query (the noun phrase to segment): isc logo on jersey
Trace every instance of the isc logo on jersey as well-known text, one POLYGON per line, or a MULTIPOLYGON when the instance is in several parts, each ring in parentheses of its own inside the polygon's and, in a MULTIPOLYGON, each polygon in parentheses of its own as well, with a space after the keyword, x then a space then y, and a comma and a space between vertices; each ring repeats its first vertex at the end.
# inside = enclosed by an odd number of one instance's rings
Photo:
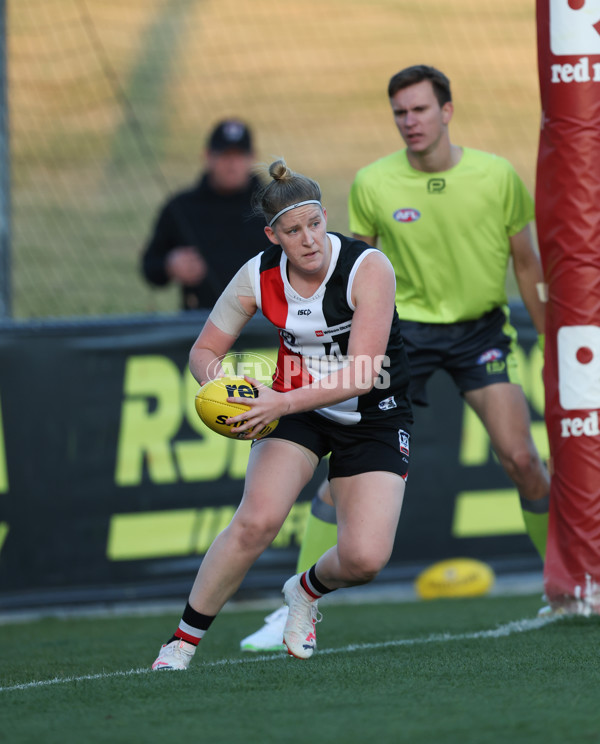
POLYGON ((410 223, 415 222, 420 219, 421 213, 417 209, 411 208, 402 208, 397 210, 393 213, 393 217, 395 221, 403 223, 410 223))

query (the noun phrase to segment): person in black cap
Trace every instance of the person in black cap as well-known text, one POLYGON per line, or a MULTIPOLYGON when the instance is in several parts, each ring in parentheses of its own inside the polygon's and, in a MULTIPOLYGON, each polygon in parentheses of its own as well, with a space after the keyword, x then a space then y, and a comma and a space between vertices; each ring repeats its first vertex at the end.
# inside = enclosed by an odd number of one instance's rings
POLYGON ((252 197, 261 184, 251 170, 255 161, 251 130, 245 123, 237 119, 228 119, 217 124, 208 137, 205 155, 206 166, 197 185, 190 189, 176 193, 162 206, 155 223, 153 233, 146 246, 142 256, 142 273, 148 282, 157 286, 164 286, 171 282, 179 283, 182 293, 182 309, 187 310, 211 308, 240 266, 267 246, 264 230, 264 220, 253 212, 252 197))

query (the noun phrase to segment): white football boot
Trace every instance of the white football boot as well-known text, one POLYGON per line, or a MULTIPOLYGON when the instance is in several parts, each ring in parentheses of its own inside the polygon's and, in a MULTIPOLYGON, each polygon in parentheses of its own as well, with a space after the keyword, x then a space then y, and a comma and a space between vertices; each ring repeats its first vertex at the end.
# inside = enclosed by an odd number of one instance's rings
POLYGON ((554 608, 550 605, 543 606, 538 612, 537 616, 541 618, 547 618, 563 616, 567 616, 571 614, 579 614, 570 609, 566 607, 559 606, 554 608))
POLYGON ((300 659, 309 659, 316 648, 316 623, 323 619, 318 611, 317 600, 312 601, 300 585, 300 575, 295 575, 286 581, 282 591, 285 603, 289 609, 288 617, 283 632, 283 641, 290 655, 300 659))
POLYGON ((197 647, 180 639, 162 645, 158 656, 152 665, 152 670, 186 670, 196 650, 197 647))
POLYGON ((566 615, 570 614, 568 609, 564 606, 560 606, 552 607, 549 602, 548 598, 544 593, 542 596, 542 602, 548 603, 541 607, 536 616, 543 618, 547 618, 566 615))
POLYGON ((285 605, 282 606, 264 618, 264 625, 257 631, 243 639, 240 643, 240 647, 242 651, 256 652, 284 651, 285 647, 283 643, 283 632, 288 615, 288 607, 285 605))

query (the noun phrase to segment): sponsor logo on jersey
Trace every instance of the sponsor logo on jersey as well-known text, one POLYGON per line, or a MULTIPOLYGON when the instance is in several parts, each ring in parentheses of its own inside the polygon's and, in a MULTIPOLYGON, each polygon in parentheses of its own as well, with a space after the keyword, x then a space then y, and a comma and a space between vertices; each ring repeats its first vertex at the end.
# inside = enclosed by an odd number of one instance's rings
POLYGON ((294 349, 297 345, 297 339, 293 333, 285 329, 280 329, 279 333, 281 337, 288 347, 294 349))
POLYGON ((494 361, 498 360, 503 358, 503 353, 500 349, 494 348, 488 350, 482 354, 480 356, 477 360, 477 364, 482 365, 494 361))
POLYGON ((399 438, 399 443, 400 451, 404 456, 409 456, 409 450, 410 434, 404 430, 400 429, 398 430, 399 438))
POLYGON ((393 218, 397 221, 403 223, 408 223, 415 222, 420 219, 421 213, 417 209, 411 208, 403 208, 396 210, 393 214, 393 218))
POLYGON ((393 395, 379 402, 378 407, 381 410, 389 410, 397 407, 397 404, 393 395))
POLYGON ((446 186, 446 182, 444 178, 430 178, 427 183, 427 189, 428 193, 432 193, 439 194, 444 191, 446 186))
POLYGON ((304 308, 306 309, 299 309, 296 313, 300 316, 308 316, 310 315, 312 311, 308 308, 304 308))
POLYGON ((349 332, 351 325, 351 321, 346 321, 338 325, 315 331, 315 335, 320 338, 326 336, 326 335, 330 337, 335 339, 336 336, 349 332))

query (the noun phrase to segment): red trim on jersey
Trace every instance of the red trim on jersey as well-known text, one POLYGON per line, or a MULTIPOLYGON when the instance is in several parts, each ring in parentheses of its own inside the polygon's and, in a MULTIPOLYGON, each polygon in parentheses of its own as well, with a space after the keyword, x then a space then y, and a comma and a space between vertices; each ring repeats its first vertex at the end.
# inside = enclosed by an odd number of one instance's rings
POLYGON ((278 392, 285 392, 310 384, 314 379, 310 373, 306 370, 302 356, 289 350, 285 345, 283 340, 280 336, 280 346, 278 354, 276 373, 272 387, 278 392))
POLYGON ((260 273, 261 301, 261 308, 263 313, 273 324, 279 328, 285 328, 287 323, 288 307, 281 275, 280 266, 278 266, 268 269, 260 273))
MULTIPOLYGON (((262 311, 265 317, 279 329, 286 329, 288 317, 288 305, 281 273, 279 265, 261 272, 260 276, 261 298, 262 311)), ((280 345, 278 356, 276 373, 272 387, 279 392, 284 392, 307 385, 314 380, 304 367, 302 356, 289 350, 280 335, 280 345)))

